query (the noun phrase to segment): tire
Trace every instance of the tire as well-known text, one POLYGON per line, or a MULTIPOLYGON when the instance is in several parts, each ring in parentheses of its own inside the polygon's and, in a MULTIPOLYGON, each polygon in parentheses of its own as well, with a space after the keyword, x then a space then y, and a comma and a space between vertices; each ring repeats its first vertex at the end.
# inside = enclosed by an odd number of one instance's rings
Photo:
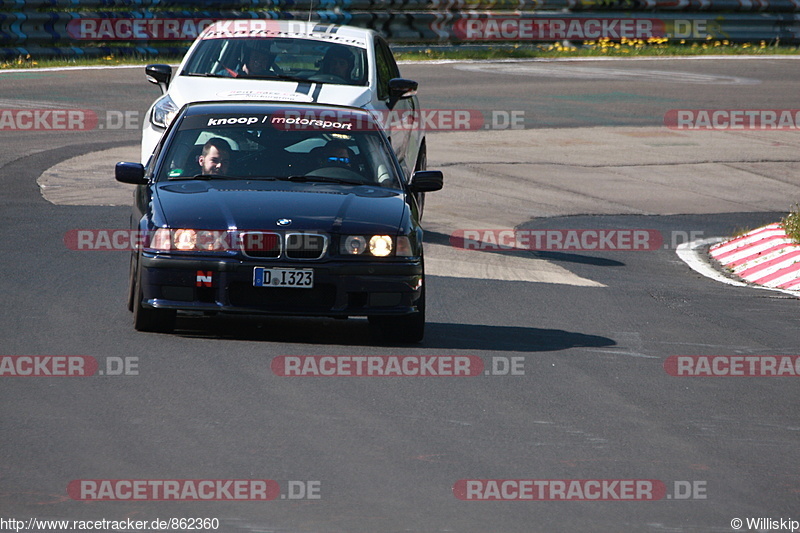
POLYGON ((414 170, 427 170, 427 154, 426 143, 424 139, 421 144, 420 151, 418 155, 414 170))
POLYGON ((408 315, 394 316, 369 316, 370 331, 374 340, 381 342, 392 342, 406 344, 414 344, 419 343, 423 340, 425 327, 425 287, 423 283, 422 293, 417 303, 417 311, 408 315))
POLYGON ((137 272, 135 287, 131 292, 136 295, 133 304, 133 315, 134 327, 137 331, 146 332, 170 333, 174 330, 177 314, 176 310, 150 308, 142 306, 144 296, 140 283, 141 279, 141 272, 137 272))
POLYGON ((127 303, 127 307, 129 311, 134 312, 134 305, 136 290, 135 276, 136 274, 136 266, 135 255, 131 253, 131 258, 129 272, 129 283, 127 303))

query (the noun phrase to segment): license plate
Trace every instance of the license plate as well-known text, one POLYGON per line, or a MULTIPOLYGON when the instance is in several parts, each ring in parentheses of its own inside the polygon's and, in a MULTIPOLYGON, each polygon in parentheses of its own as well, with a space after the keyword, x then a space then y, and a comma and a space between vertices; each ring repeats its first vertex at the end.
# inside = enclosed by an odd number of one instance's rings
POLYGON ((314 274, 313 269, 270 268, 260 267, 255 267, 254 272, 253 285, 256 287, 272 287, 295 288, 313 288, 313 282, 314 274))

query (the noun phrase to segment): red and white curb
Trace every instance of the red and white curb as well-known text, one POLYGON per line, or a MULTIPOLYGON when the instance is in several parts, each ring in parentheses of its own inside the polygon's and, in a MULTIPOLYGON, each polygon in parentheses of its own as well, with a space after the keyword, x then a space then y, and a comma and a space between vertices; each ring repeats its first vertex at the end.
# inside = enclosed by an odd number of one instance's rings
POLYGON ((787 236, 780 224, 775 223, 752 231, 735 239, 711 247, 709 254, 738 277, 746 281, 765 287, 788 290, 800 290, 800 246, 787 236))
POLYGON ((677 253, 691 268, 704 275, 722 282, 739 286, 748 286, 779 291, 800 297, 800 245, 788 238, 780 224, 776 223, 754 230, 734 239, 728 240, 720 238, 685 243, 678 248, 677 253), (724 276, 699 257, 698 250, 710 244, 709 254, 741 281, 724 276))

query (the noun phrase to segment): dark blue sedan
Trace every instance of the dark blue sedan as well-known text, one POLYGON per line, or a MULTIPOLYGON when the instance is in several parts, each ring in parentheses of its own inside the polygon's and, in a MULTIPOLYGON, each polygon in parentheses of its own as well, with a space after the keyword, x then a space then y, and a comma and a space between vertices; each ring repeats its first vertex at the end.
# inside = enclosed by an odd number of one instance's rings
POLYGON ((330 106, 259 103, 248 102, 196 103, 185 106, 163 136, 148 164, 117 163, 116 180, 137 185, 132 223, 140 233, 140 245, 132 255, 129 304, 137 331, 172 332, 178 311, 341 317, 366 316, 377 338, 401 342, 418 342, 423 338, 425 319, 425 290, 420 201, 424 193, 441 189, 444 177, 437 171, 421 171, 405 176, 382 130, 367 110, 330 106))

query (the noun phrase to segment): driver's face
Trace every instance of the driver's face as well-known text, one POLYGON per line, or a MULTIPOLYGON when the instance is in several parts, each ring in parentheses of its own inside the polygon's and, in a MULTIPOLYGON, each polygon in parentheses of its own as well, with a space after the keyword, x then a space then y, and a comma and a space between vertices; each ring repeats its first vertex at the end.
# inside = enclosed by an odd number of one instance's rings
POLYGON ((244 70, 251 75, 259 75, 268 73, 270 68, 271 60, 270 55, 260 51, 251 51, 247 64, 244 66, 244 70))
POLYGON ((204 174, 216 175, 225 173, 227 171, 229 160, 229 154, 225 151, 219 151, 216 146, 211 146, 207 155, 203 156, 201 155, 198 161, 204 174))
POLYGON ((328 70, 330 74, 337 76, 341 78, 349 78, 349 64, 347 60, 343 58, 334 57, 329 60, 328 66, 328 70))
POLYGON ((351 166, 350 155, 349 151, 343 147, 338 147, 327 151, 326 159, 323 163, 330 166, 342 166, 349 167, 351 166))

